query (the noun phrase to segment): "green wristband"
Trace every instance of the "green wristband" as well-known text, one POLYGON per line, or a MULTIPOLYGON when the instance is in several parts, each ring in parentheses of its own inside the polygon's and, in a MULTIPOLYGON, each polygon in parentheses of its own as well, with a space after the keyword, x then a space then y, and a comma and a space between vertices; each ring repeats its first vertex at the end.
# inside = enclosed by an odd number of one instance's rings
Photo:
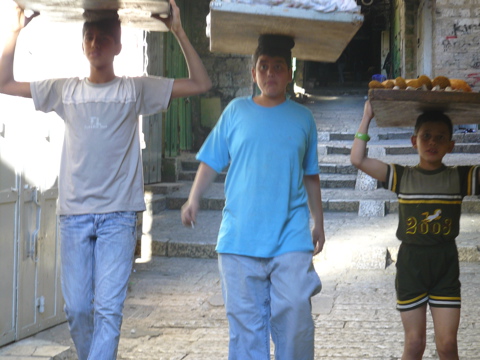
POLYGON ((368 142, 370 140, 370 136, 367 134, 357 132, 355 135, 355 138, 357 138, 366 142, 368 142))

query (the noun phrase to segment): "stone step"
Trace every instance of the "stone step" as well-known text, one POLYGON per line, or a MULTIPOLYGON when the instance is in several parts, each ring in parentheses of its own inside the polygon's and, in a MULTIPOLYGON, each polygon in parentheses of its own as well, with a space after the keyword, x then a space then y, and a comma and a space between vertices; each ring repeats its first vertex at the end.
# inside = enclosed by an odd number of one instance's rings
MULTIPOLYGON (((372 140, 378 140, 382 141, 387 140, 403 140, 410 141, 413 131, 404 131, 400 130, 395 132, 391 131, 384 132, 380 132, 377 134, 371 134, 372 140)), ((353 141, 355 132, 319 132, 318 138, 320 142, 331 141, 353 141)), ((480 143, 480 132, 469 133, 467 132, 458 132, 453 134, 452 138, 457 144, 464 143, 480 143)))
POLYGON ((345 164, 325 163, 321 163, 319 164, 320 172, 321 176, 324 176, 324 174, 355 174, 355 176, 358 172, 358 169, 353 166, 354 165, 349 164, 345 164))
MULTIPOLYGON (((368 191, 343 188, 322 188, 322 201, 324 212, 347 212, 359 214, 363 216, 372 215, 368 208, 374 208, 376 216, 382 216, 386 214, 398 212, 398 201, 395 194, 385 189, 379 189, 368 191)), ((222 210, 225 202, 224 187, 224 183, 213 183, 207 191, 201 202, 201 208, 205 210, 222 210)), ((185 183, 177 192, 166 195, 166 208, 169 210, 179 210, 187 200, 192 183, 185 183)), ((462 207, 462 212, 480 214, 480 197, 476 196, 469 196, 464 199, 462 207)))
MULTIPOLYGON (((321 188, 354 188, 356 180, 356 174, 346 173, 347 174, 339 173, 326 173, 321 175, 321 188)), ((179 181, 193 182, 196 172, 192 171, 182 172, 179 175, 179 181)), ((226 173, 219 173, 215 179, 215 183, 224 183, 226 177, 226 173)))
MULTIPOLYGON (((346 212, 325 213, 324 222, 326 241, 324 250, 320 255, 319 261, 331 261, 337 265, 341 262, 343 267, 360 269, 385 268, 393 261, 395 261, 399 243, 395 236, 398 219, 397 214, 391 214, 385 217, 372 219, 359 217, 355 214, 346 212)), ((182 226, 180 218, 180 212, 176 210, 168 210, 153 218, 152 227, 142 238, 143 244, 150 256, 159 256, 205 258, 216 258, 215 246, 222 215, 221 211, 200 211, 194 228, 182 226)), ((461 221, 461 233, 457 239, 460 261, 480 261, 480 254, 478 243, 477 215, 463 214, 461 221)))
MULTIPOLYGON (((417 154, 417 152, 410 143, 400 144, 386 144, 383 142, 370 142, 366 151, 370 152, 374 149, 375 154, 386 155, 412 155, 417 154)), ((320 155, 350 155, 352 142, 347 143, 331 142, 323 144, 319 144, 318 149, 320 155)), ((480 144, 474 143, 457 143, 453 149, 452 154, 480 154, 480 144)))
MULTIPOLYGON (((345 164, 327 163, 319 163, 320 171, 322 173, 350 174, 356 174, 358 170, 354 166, 349 163, 345 164)), ((191 160, 187 161, 182 161, 182 167, 181 172, 189 175, 183 175, 187 178, 191 178, 191 173, 195 174, 198 169, 199 164, 199 160, 191 160)), ((184 178, 184 181, 193 181, 194 175, 193 178, 189 180, 184 178)), ((226 173, 227 168, 223 173, 226 173)))
MULTIPOLYGON (((342 187, 346 187, 351 188, 355 186, 355 178, 358 171, 353 165, 347 164, 319 164, 320 172, 321 173, 322 187, 333 187, 337 188, 342 187)), ((182 164, 182 169, 178 175, 179 182, 193 182, 197 171, 192 169, 198 168, 199 162, 195 160, 188 162, 184 168, 182 164), (186 168, 190 170, 185 170, 186 168)), ((225 180, 227 172, 225 171, 218 174, 214 181, 222 184, 225 180)))
POLYGON ((167 199, 165 195, 172 193, 180 189, 184 185, 181 183, 160 183, 156 184, 150 184, 144 186, 144 197, 148 214, 156 215, 163 211, 167 208, 167 199))
POLYGON ((357 175, 355 174, 336 174, 338 173, 331 174, 327 173, 320 176, 320 184, 322 189, 334 189, 347 188, 354 189, 355 187, 357 175))
POLYGON ((0 360, 72 360, 77 359, 76 352, 73 347, 62 345, 59 343, 48 340, 44 340, 33 337, 30 337, 14 343, 0 348, 0 360))
MULTIPOLYGON (((195 178, 197 170, 190 170, 184 171, 186 170, 181 170, 178 175, 178 180, 181 181, 193 181, 195 178)), ((217 175, 217 176, 214 181, 217 182, 224 182, 226 177, 226 172, 222 172, 217 175)))

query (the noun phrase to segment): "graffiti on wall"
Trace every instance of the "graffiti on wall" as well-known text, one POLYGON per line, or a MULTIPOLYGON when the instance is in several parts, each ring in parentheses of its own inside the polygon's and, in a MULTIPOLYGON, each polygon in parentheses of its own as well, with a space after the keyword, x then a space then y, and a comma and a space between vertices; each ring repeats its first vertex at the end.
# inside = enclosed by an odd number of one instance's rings
POLYGON ((480 21, 479 23, 469 24, 461 24, 455 23, 451 25, 451 30, 442 42, 444 52, 467 52, 473 50, 477 52, 480 46, 480 21))
POLYGON ((445 28, 450 29, 442 40, 443 51, 447 57, 442 59, 443 66, 460 71, 467 81, 472 87, 480 85, 480 21, 472 19, 472 24, 464 23, 453 23, 445 28))
POLYGON ((478 49, 480 46, 480 35, 467 37, 465 38, 451 35, 446 37, 442 42, 444 52, 467 52, 473 48, 478 49))
POLYGON ((471 87, 475 87, 478 84, 480 84, 480 73, 471 73, 467 75, 468 80, 469 79, 468 83, 469 83, 471 87))

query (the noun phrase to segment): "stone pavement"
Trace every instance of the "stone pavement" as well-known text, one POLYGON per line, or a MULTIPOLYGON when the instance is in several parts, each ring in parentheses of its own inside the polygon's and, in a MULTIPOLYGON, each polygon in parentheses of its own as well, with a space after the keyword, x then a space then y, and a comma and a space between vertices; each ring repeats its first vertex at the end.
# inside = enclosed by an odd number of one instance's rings
MULTIPOLYGON (((223 306, 214 248, 221 215, 218 210, 205 210, 200 213, 195 229, 181 227, 178 209, 162 211, 144 223, 143 251, 135 266, 131 277, 118 355, 118 359, 210 360, 227 359, 228 329, 223 306)), ((323 283, 323 291, 312 300, 316 329, 316 359, 357 360, 380 359, 400 359, 402 351, 403 331, 399 316, 395 308, 394 275, 394 263, 399 242, 395 237, 397 214, 393 212, 383 217, 372 216, 360 217, 354 212, 325 212, 325 229, 327 241, 324 251, 315 258, 315 265, 323 283)), ((480 288, 479 214, 473 212, 462 215, 461 234, 457 240, 461 258, 462 304, 462 315, 459 333, 460 359, 480 359, 480 330, 478 324, 480 288)), ((365 99, 362 92, 355 96, 339 96, 335 93, 318 94, 306 103, 312 110, 317 121, 320 139, 331 142, 327 137, 334 132, 352 136, 360 120, 365 99)), ((14 344, 0 348, 0 360, 65 359, 77 359, 65 323, 14 344)), ((370 133, 374 137, 373 144, 381 144, 381 135, 408 132, 412 129, 381 129, 372 124, 370 133)), ((424 359, 438 359, 435 352, 432 323, 429 318, 428 329, 428 343, 424 359)), ((206 200, 210 203, 222 200, 223 184, 217 183, 211 188, 206 200)), ((345 163, 345 155, 333 155, 325 151, 320 157, 320 162, 345 163)), ((447 159, 447 163, 469 163, 472 159, 465 155, 453 154, 447 159)), ((344 189, 332 189, 328 194, 333 197, 348 196, 344 189)), ((188 186, 179 190, 183 195, 167 201, 181 203, 188 192, 188 186)), ((399 160, 415 161, 415 157, 402 155, 399 160)))
MULTIPOLYGON (((125 315, 119 349, 118 359, 152 360, 218 360, 227 358, 228 338, 228 329, 220 294, 220 287, 216 259, 202 259, 154 257, 150 262, 136 265, 131 278, 128 297, 124 311, 125 315)), ((387 360, 401 359, 403 331, 398 314, 394 308, 394 270, 392 265, 385 269, 351 269, 316 259, 316 267, 323 283, 323 291, 313 299, 313 313, 316 328, 315 359, 356 360, 378 359, 387 360)), ((478 327, 480 284, 480 262, 461 263, 461 279, 463 286, 462 316, 459 333, 460 360, 480 359, 480 331, 478 327)), ((76 359, 68 333, 67 325, 63 324, 7 347, 0 349, 0 360, 76 359), (47 355, 50 350, 56 357, 47 355)), ((428 343, 424 359, 438 359, 435 352, 431 319, 428 321, 428 343)))

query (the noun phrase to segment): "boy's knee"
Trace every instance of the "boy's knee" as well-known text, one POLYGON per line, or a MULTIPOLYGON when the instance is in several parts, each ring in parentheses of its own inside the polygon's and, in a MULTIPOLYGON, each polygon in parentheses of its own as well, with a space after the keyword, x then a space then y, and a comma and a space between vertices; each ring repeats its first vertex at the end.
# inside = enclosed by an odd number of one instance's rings
POLYGON ((93 305, 92 303, 88 303, 80 304, 76 303, 78 304, 73 304, 73 306, 65 306, 64 310, 67 317, 70 321, 74 321, 73 320, 82 322, 85 321, 89 321, 92 317, 93 319, 93 305))
POLYGON ((456 337, 449 337, 447 338, 441 339, 437 339, 436 341, 437 351, 441 359, 445 359, 456 358, 453 356, 457 355, 458 351, 457 341, 456 337))
POLYGON ((405 339, 405 347, 410 354, 423 354, 424 351, 426 347, 426 336, 416 335, 414 336, 407 336, 405 339))

